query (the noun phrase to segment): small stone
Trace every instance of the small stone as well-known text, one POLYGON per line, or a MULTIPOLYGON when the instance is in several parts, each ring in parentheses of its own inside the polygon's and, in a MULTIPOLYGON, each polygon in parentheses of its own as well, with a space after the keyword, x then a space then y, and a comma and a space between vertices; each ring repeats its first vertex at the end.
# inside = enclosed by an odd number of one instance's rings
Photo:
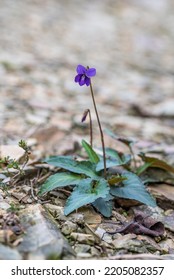
POLYGON ((95 232, 101 239, 106 232, 103 228, 98 227, 96 231, 95 232))
POLYGON ((160 244, 157 244, 153 238, 145 235, 144 236, 140 235, 136 238, 141 241, 142 241, 144 245, 147 249, 149 252, 153 252, 153 253, 157 251, 160 251, 161 249, 159 245, 160 244))
POLYGON ((28 204, 30 204, 34 201, 30 198, 28 198, 27 201, 28 204))
POLYGON ((104 241, 108 243, 112 243, 112 236, 107 233, 106 232, 105 230, 99 227, 98 227, 96 231, 95 230, 95 234, 96 234, 104 241))
POLYGON ((0 174, 0 179, 2 180, 6 178, 6 175, 5 175, 1 173, 0 174))
POLYGON ((119 237, 112 242, 115 248, 118 249, 127 249, 125 248, 129 249, 129 247, 133 245, 134 246, 140 246, 140 244, 141 242, 136 240, 136 235, 134 234, 127 234, 123 236, 121 236, 119 237))
POLYGON ((97 248, 93 247, 91 247, 91 255, 94 256, 100 256, 100 252, 97 248))
POLYGON ((174 232, 174 210, 172 209, 170 209, 166 211, 165 212, 162 219, 161 219, 164 224, 165 228, 170 230, 170 231, 174 232))
POLYGON ((72 233, 71 232, 75 231, 77 229, 77 225, 74 223, 70 221, 66 221, 63 225, 61 231, 64 235, 68 235, 72 233))
POLYGON ((77 213, 73 213, 69 215, 69 219, 73 222, 78 224, 79 225, 83 225, 84 223, 84 218, 83 214, 77 213))
POLYGON ((77 254, 82 253, 88 253, 90 251, 91 247, 90 245, 84 244, 77 244, 76 246, 75 244, 74 250, 77 254))
POLYGON ((86 244, 90 245, 93 245, 95 243, 95 239, 93 235, 80 233, 74 232, 72 232, 70 236, 72 240, 79 241, 77 242, 86 244))
POLYGON ((0 201, 0 209, 2 209, 6 210, 10 208, 10 205, 8 203, 4 201, 0 201))
POLYGON ((67 219, 67 218, 64 214, 64 207, 51 204, 48 203, 44 205, 44 208, 46 208, 56 220, 62 221, 66 221, 67 219))
POLYGON ((16 249, 12 248, 9 247, 2 244, 0 244, 0 260, 20 260, 22 259, 21 255, 16 249))
POLYGON ((3 219, 6 214, 6 211, 5 210, 0 208, 0 219, 3 219))
POLYGON ((88 259, 86 258, 91 258, 91 254, 89 253, 78 253, 77 256, 77 258, 83 258, 88 259))
POLYGON ((3 193, 2 189, 0 189, 0 201, 2 201, 5 196, 4 191, 3 193))
POLYGON ((24 185, 23 184, 22 189, 25 194, 29 194, 31 190, 31 187, 26 185, 24 185))
POLYGON ((168 254, 166 253, 174 254, 174 241, 171 239, 166 239, 162 241, 159 243, 160 248, 161 247, 163 255, 164 254, 168 254))

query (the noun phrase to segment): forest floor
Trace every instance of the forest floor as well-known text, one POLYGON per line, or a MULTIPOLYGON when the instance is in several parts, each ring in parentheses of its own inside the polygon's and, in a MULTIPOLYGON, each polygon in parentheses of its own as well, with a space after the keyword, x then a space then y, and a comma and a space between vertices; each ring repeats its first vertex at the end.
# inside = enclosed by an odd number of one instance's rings
MULTIPOLYGON (((8 185, 8 177, 2 168, 0 175, 1 181, 6 180, 6 187, 0 187, 0 259, 69 258, 113 258, 117 259, 142 258, 174 258, 174 180, 171 173, 170 180, 159 178, 159 183, 148 187, 158 199, 158 207, 152 209, 146 206, 125 205, 123 201, 117 202, 110 221, 123 223, 131 220, 134 214, 140 210, 163 222, 166 230, 165 235, 161 239, 132 233, 110 235, 105 232, 106 228, 112 231, 115 224, 106 225, 106 220, 89 205, 66 217, 63 213, 64 202, 67 195, 64 191, 54 192, 46 198, 40 199, 37 194, 40 185, 52 170, 42 163, 38 164, 45 156, 70 154, 80 147, 82 139, 90 140, 88 124, 81 123, 83 112, 90 107, 94 124, 94 146, 100 147, 100 138, 88 87, 80 87, 73 82, 78 64, 97 68, 97 76, 92 80, 103 128, 107 128, 122 136, 137 139, 137 149, 166 160, 169 164, 174 165, 174 59, 174 38, 173 19, 174 2, 170 0, 129 0, 107 1, 53 0, 37 1, 1 0, 0 17, 0 28, 1 32, 0 45, 0 129, 1 158, 9 156, 18 160, 23 156, 23 150, 18 147, 18 142, 22 139, 26 140, 31 152, 29 162, 25 168, 25 177, 8 185)), ((117 149, 121 152, 127 152, 127 147, 105 135, 106 146, 117 149)))

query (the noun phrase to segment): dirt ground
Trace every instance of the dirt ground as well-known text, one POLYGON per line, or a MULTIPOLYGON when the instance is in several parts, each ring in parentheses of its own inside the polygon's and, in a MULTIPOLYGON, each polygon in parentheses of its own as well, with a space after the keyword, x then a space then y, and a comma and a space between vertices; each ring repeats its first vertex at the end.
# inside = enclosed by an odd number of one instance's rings
POLYGON ((64 138, 64 132, 73 135, 74 124, 79 122, 84 110, 92 106, 88 88, 81 88, 74 83, 75 69, 78 64, 88 65, 97 69, 97 76, 93 82, 100 113, 105 127, 111 126, 123 134, 131 136, 139 136, 145 139, 160 141, 164 138, 169 143, 173 143, 173 91, 174 87, 173 74, 174 65, 173 58, 173 1, 168 0, 140 1, 131 0, 117 1, 56 1, 19 1, 1 0, 0 19, 1 36, 0 43, 1 100, 0 104, 1 139, 2 143, 14 143, 22 138, 27 139, 35 132, 48 126, 56 126, 60 131, 59 139, 64 138), (144 118, 143 111, 149 113, 149 118, 144 118))
MULTIPOLYGON (((174 163, 174 149, 173 145, 174 139, 174 59, 174 30, 173 26, 174 16, 174 0, 104 0, 83 1, 77 0, 0 0, 0 129, 0 145, 16 145, 20 139, 26 140, 30 146, 32 151, 31 160, 37 160, 42 158, 46 155, 59 154, 66 154, 74 148, 74 143, 80 143, 82 138, 89 139, 88 124, 81 124, 81 118, 85 109, 91 108, 94 121, 95 131, 94 145, 101 145, 88 87, 80 87, 73 82, 78 64, 97 68, 97 76, 92 80, 103 128, 109 128, 121 135, 135 138, 141 140, 141 145, 146 148, 150 143, 156 143, 170 152, 170 163, 174 163)), ((106 146, 116 145, 114 141, 106 136, 106 146)), ((122 151, 126 148, 118 146, 122 151)))

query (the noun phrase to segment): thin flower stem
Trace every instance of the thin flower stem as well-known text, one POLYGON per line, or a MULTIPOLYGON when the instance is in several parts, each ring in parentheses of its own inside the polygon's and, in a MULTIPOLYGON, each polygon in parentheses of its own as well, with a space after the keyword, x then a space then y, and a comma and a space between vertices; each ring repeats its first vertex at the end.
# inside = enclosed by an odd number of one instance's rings
POLYGON ((129 145, 130 152, 131 152, 134 164, 134 167, 136 171, 137 166, 134 152, 131 145, 129 145))
POLYGON ((93 135, 92 122, 91 113, 89 109, 88 113, 89 111, 89 115, 90 127, 90 144, 93 149, 93 135))
POLYGON ((90 82, 90 89, 92 98, 95 111, 96 115, 99 128, 101 137, 102 148, 103 152, 103 156, 104 170, 104 177, 106 180, 106 158, 105 149, 104 138, 102 129, 100 121, 99 116, 96 105, 95 101, 94 94, 91 81, 90 82))
POLYGON ((90 144, 92 148, 93 146, 93 134, 92 121, 90 109, 86 109, 84 112, 82 119, 82 123, 83 122, 85 121, 88 114, 89 114, 89 118, 90 124, 89 123, 90 129, 90 144))

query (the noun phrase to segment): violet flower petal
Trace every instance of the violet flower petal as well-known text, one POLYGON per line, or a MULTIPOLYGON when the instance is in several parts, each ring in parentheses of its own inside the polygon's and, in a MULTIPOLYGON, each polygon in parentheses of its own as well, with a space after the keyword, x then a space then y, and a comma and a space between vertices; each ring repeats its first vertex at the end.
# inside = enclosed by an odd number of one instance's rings
POLYGON ((91 85, 90 84, 90 77, 89 79, 86 75, 85 80, 86 87, 87 86, 91 85))
POLYGON ((78 65, 76 69, 76 70, 78 74, 83 74, 81 75, 86 74, 86 68, 84 66, 80 65, 78 65))
POLYGON ((82 86, 85 84, 86 84, 86 76, 85 75, 81 75, 80 82, 79 80, 79 85, 82 86))
POLYGON ((90 68, 88 69, 87 69, 85 74, 86 74, 87 77, 92 77, 96 75, 96 69, 94 68, 90 68))
POLYGON ((77 75, 76 75, 74 80, 75 82, 79 82, 81 78, 81 75, 79 74, 77 75))

